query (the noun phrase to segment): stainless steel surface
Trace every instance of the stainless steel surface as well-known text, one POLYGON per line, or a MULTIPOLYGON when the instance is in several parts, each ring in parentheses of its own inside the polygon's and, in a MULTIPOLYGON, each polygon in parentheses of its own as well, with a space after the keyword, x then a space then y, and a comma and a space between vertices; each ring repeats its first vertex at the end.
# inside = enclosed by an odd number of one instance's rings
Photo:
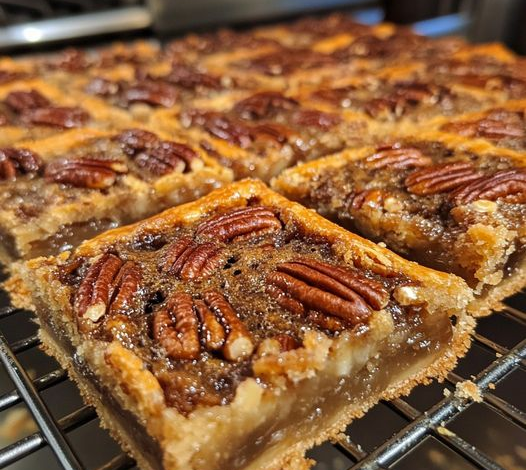
POLYGON ((0 28, 0 49, 6 49, 22 45, 46 43, 56 41, 79 38, 126 31, 135 31, 147 28, 153 23, 150 11, 145 7, 134 6, 115 9, 101 12, 91 13, 24 23, 0 28))
POLYGON ((259 21, 300 12, 305 13, 321 9, 370 6, 378 3, 378 1, 368 0, 220 0, 190 0, 182 1, 148 0, 154 21, 155 30, 162 33, 166 33, 209 25, 228 24, 251 21, 259 21))

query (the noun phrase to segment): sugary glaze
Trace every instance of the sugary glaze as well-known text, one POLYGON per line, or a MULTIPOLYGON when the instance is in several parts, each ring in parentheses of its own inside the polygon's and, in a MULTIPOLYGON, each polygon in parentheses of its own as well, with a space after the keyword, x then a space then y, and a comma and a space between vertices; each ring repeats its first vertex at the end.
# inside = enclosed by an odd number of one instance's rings
MULTIPOLYGON (((263 184, 246 180, 132 226, 112 230, 56 258, 39 258, 17 267, 18 274, 31 291, 45 332, 43 339, 59 359, 69 350, 75 350, 74 377, 79 377, 84 394, 108 417, 130 410, 158 444, 139 443, 141 458, 148 462, 146 468, 159 468, 150 446, 161 445, 165 468, 277 468, 292 455, 303 438, 307 446, 334 427, 340 429, 344 424, 340 415, 349 403, 353 404, 348 416, 364 412, 371 397, 418 375, 439 357, 447 358, 447 369, 464 348, 469 327, 463 312, 471 295, 459 278, 418 267, 336 226, 268 190, 263 184), (224 433, 200 425, 203 419, 223 422, 224 433), (102 406, 97 396, 110 390, 116 403, 102 406), (261 417, 254 421, 246 407, 258 400, 261 417), (182 441, 174 435, 183 429, 189 433, 182 441), (323 410, 318 420, 313 418, 316 408, 323 410), (457 317, 454 327, 448 315, 457 317), (210 443, 202 448, 196 441, 210 443)), ((122 432, 121 425, 105 422, 131 448, 137 440, 136 431, 122 432)), ((441 376, 445 369, 431 369, 426 373, 441 376)))
POLYGON ((274 182, 274 187, 286 195, 307 205, 374 240, 384 242, 392 249, 423 264, 459 275, 467 281, 477 294, 484 296, 494 287, 511 277, 520 275, 524 262, 526 171, 524 162, 520 155, 496 150, 454 145, 443 135, 430 133, 418 139, 411 137, 395 140, 375 148, 366 148, 329 158, 286 172, 274 182))

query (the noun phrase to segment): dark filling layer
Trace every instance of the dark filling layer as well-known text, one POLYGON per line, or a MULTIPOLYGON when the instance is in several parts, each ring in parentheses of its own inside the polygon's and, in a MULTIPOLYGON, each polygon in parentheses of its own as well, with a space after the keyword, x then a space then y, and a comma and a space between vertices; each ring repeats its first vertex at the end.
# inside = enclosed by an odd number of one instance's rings
POLYGON ((55 234, 47 238, 35 241, 31 243, 30 251, 25 255, 24 259, 31 259, 40 256, 44 256, 55 255, 64 251, 72 249, 80 244, 81 242, 89 239, 100 233, 119 226, 121 223, 117 221, 109 219, 98 220, 92 219, 85 222, 78 222, 62 226, 55 234))
MULTIPOLYGON (((105 341, 117 339, 144 360, 163 386, 168 403, 186 414, 199 405, 206 406, 230 403, 240 382, 252 375, 252 355, 239 360, 231 360, 223 349, 215 351, 202 347, 200 354, 189 359, 174 358, 174 354, 167 350, 173 343, 162 343, 162 333, 170 326, 154 327, 155 321, 175 296, 188 294, 196 306, 212 291, 221 293, 250 334, 255 348, 265 339, 286 337, 293 348, 300 346, 306 330, 319 329, 331 336, 337 336, 340 331, 367 327, 367 318, 351 322, 319 311, 311 305, 302 313, 283 305, 270 291, 271 278, 284 263, 305 259, 337 266, 341 263, 324 240, 316 240, 302 235, 293 224, 286 224, 278 230, 262 235, 253 235, 236 241, 222 240, 220 235, 210 238, 195 233, 195 228, 178 228, 162 236, 142 235, 128 244, 115 244, 111 249, 113 262, 127 263, 127 267, 133 266, 137 290, 125 301, 123 309, 117 311, 110 305, 106 314, 95 323, 86 322, 81 316, 81 326, 90 328, 84 333, 93 338, 105 341), (181 271, 164 270, 166 261, 173 253, 175 244, 190 238, 197 246, 211 249, 218 260, 209 272, 185 279, 181 271)), ((410 284, 409 280, 398 273, 392 273, 387 277, 357 269, 365 278, 385 291, 387 298, 382 307, 393 316, 399 328, 405 328, 402 323, 407 315, 420 316, 420 309, 401 308, 390 295, 397 286, 410 284)), ((73 259, 63 270, 62 281, 77 289, 85 289, 93 283, 91 276, 93 260, 73 259)), ((228 333, 231 327, 225 317, 220 317, 228 333)), ((113 290, 115 306, 121 301, 113 290)), ((363 307, 372 311, 373 307, 363 307)))
MULTIPOLYGON (((43 314, 47 309, 39 307, 38 312, 42 327, 45 331, 61 349, 62 354, 72 359, 72 364, 77 374, 85 379, 82 384, 87 387, 91 394, 97 396, 97 402, 104 403, 104 410, 110 415, 111 419, 119 424, 119 429, 124 431, 127 437, 133 441, 132 448, 146 459, 153 469, 162 470, 162 453, 158 442, 150 436, 136 415, 125 409, 121 405, 115 398, 111 390, 101 382, 81 356, 77 354, 66 332, 47 314, 43 314)), ((113 425, 110 420, 107 425, 113 425)))

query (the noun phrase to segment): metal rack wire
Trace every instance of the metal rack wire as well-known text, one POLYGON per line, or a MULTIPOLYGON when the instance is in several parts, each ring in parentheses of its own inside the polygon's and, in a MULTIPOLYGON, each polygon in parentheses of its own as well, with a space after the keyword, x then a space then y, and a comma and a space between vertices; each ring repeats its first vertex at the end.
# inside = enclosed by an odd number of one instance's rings
MULTIPOLYGON (((432 405, 419 410, 412 400, 412 396, 378 405, 402 418, 402 426, 392 435, 369 450, 355 435, 360 433, 352 430, 371 414, 351 425, 346 434, 330 445, 330 452, 317 449, 312 454, 319 462, 317 469, 342 469, 415 468, 402 463, 430 437, 451 451, 466 464, 465 468, 500 470, 506 468, 506 462, 498 462, 484 450, 452 430, 456 421, 475 405, 473 399, 452 392, 445 396, 441 394, 432 405)), ((89 406, 81 406, 58 420, 54 417, 42 397, 43 392, 69 380, 63 370, 55 369, 32 380, 18 357, 40 345, 36 333, 9 343, 1 329, 2 321, 24 315, 24 321, 29 321, 27 312, 8 306, 0 308, 0 358, 14 387, 11 391, 0 395, 0 413, 24 402, 38 426, 39 430, 0 449, 0 468, 5 468, 16 462, 20 462, 39 449, 47 447, 52 450, 61 468, 68 470, 81 470, 87 468, 70 442, 69 433, 95 420, 95 412, 89 406)), ((526 365, 526 313, 512 306, 525 306, 526 294, 520 294, 501 312, 492 316, 489 320, 483 319, 474 338, 474 346, 490 354, 493 359, 485 367, 479 368, 471 379, 480 391, 484 405, 526 435, 526 413, 510 402, 498 390, 499 384, 518 371, 524 374, 526 365), (503 322, 518 335, 519 341, 515 342, 508 337, 500 338, 503 322)), ((118 454, 100 466, 97 470, 123 470, 133 468, 135 462, 124 454, 118 454)), ((473 365, 467 368, 461 363, 457 371, 449 374, 445 385, 452 389, 466 378, 466 373, 473 369, 473 365)), ((525 376, 512 378, 512 389, 526 390, 525 376)), ((519 462, 513 468, 526 468, 519 462)))

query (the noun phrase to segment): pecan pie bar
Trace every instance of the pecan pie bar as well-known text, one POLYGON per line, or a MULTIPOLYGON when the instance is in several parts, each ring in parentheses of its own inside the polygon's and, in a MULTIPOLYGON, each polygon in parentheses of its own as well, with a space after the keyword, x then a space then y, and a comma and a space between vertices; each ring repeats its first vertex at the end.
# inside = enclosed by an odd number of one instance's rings
POLYGON ((379 122, 394 123, 405 121, 416 123, 432 119, 438 116, 450 116, 478 110, 493 105, 497 102, 491 94, 469 91, 455 85, 438 83, 431 79, 412 79, 410 70, 404 74, 397 68, 391 77, 386 73, 366 76, 359 79, 354 78, 335 81, 328 86, 324 86, 303 93, 306 99, 314 103, 330 106, 334 112, 357 112, 362 113, 379 122))
POLYGON ((0 148, 0 202, 0 259, 5 264, 15 259, 51 254, 75 245, 101 231, 151 215, 171 205, 192 200, 232 180, 231 171, 219 166, 202 151, 184 141, 169 139, 164 135, 140 129, 129 129, 117 132, 77 129, 65 134, 39 140, 20 142, 15 146, 0 148))
POLYGON ((499 106, 480 113, 469 114, 461 116, 453 120, 441 124, 440 128, 443 132, 450 133, 470 139, 482 139, 498 147, 502 147, 520 152, 526 151, 526 100, 521 100, 517 101, 510 101, 499 106))
POLYGON ((186 107, 179 113, 172 110, 165 110, 153 116, 150 125, 170 132, 174 131, 186 133, 194 142, 200 142, 201 146, 212 158, 216 158, 220 163, 233 169, 236 178, 251 176, 267 181, 285 168, 303 160, 315 159, 342 149, 367 143, 373 131, 374 123, 368 122, 366 118, 343 118, 338 114, 324 111, 305 105, 293 97, 277 91, 261 91, 248 95, 244 93, 242 97, 228 96, 194 103, 195 107, 186 107))
POLYGON ((472 294, 461 278, 422 267, 332 224, 311 211, 272 192, 262 183, 248 180, 217 190, 197 201, 171 209, 134 225, 115 229, 55 257, 34 259, 17 265, 17 274, 32 293, 41 326, 40 334, 48 352, 56 357, 79 385, 86 400, 97 408, 102 422, 145 470, 298 469, 290 463, 299 461, 307 448, 341 432, 352 418, 359 416, 380 399, 407 393, 415 384, 428 382, 433 377, 442 378, 468 346, 473 320, 464 313, 472 294))
POLYGON ((435 132, 421 134, 420 138, 410 137, 400 138, 380 146, 348 151, 288 170, 274 181, 274 188, 290 198, 302 203, 374 240, 385 242, 389 248, 422 264, 459 275, 465 279, 477 295, 471 309, 479 314, 486 314, 499 305, 500 300, 522 288, 526 281, 526 164, 522 155, 498 149, 482 142, 468 142, 435 132))
POLYGON ((113 129, 125 127, 131 125, 131 119, 129 115, 116 108, 107 106, 99 99, 70 94, 51 84, 42 79, 29 77, 21 79, 12 80, 0 87, 0 146, 11 145, 23 139, 39 139, 54 135, 63 135, 69 130, 82 128, 105 129, 113 129))

